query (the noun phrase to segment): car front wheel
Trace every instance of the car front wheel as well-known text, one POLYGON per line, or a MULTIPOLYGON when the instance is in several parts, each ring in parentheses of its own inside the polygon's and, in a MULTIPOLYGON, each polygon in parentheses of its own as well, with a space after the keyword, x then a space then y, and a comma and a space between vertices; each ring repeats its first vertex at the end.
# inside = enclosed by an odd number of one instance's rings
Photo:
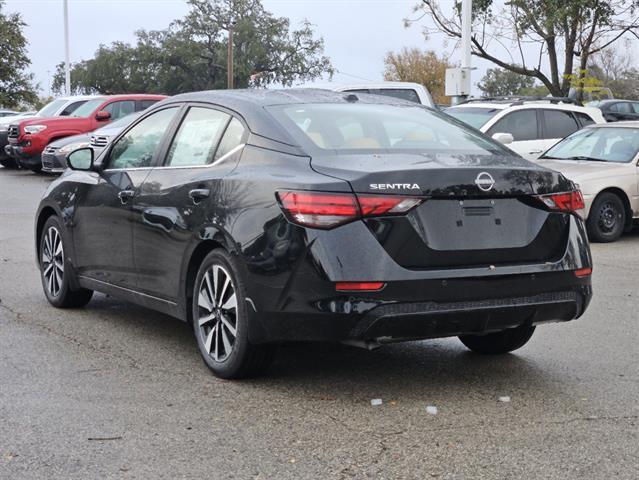
POLYGON ((195 283, 192 302, 192 314, 194 331, 200 352, 205 363, 216 376, 228 379, 254 376, 263 372, 271 362, 274 355, 275 345, 255 345, 250 343, 248 337, 249 327, 245 285, 241 277, 240 269, 237 260, 226 251, 217 249, 208 254, 203 261, 198 272, 195 283))
POLYGON ((81 307, 86 305, 90 300, 93 294, 93 290, 81 289, 72 289, 70 282, 70 266, 65 255, 65 244, 62 227, 57 217, 52 216, 46 222, 40 239, 39 254, 41 277, 43 289, 48 301, 54 306, 60 308, 81 307))
POLYGON ((588 232, 590 240, 596 242, 612 242, 618 240, 624 231, 626 220, 626 212, 622 201, 619 196, 609 192, 604 192, 596 198, 591 208, 587 223, 588 232))
POLYGON ((535 330, 535 326, 521 326, 518 327, 484 335, 462 335, 459 338, 464 345, 471 350, 477 353, 486 354, 504 354, 519 349, 529 341, 535 330))

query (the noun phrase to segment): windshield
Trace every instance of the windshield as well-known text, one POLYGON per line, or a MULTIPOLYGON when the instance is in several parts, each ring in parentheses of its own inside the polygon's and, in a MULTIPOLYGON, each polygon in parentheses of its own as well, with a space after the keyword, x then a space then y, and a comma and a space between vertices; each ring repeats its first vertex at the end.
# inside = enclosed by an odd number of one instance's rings
POLYGON ((489 121, 494 116, 501 110, 493 108, 467 107, 452 107, 445 110, 445 113, 477 129, 479 129, 489 121))
POLYGON ((87 102, 80 106, 73 112, 68 116, 75 117, 80 117, 85 118, 90 116, 95 110, 98 107, 104 102, 104 98, 97 98, 99 99, 94 99, 87 102))
POLYGON ((542 158, 548 158, 564 160, 586 160, 625 163, 632 161, 639 151, 639 129, 635 128, 615 127, 605 127, 603 128, 586 128, 575 133, 563 140, 546 152, 542 158))
POLYGON ((40 117, 51 117, 67 103, 67 100, 63 99, 59 99, 51 102, 46 105, 35 114, 40 117))
POLYGON ((110 123, 107 125, 96 130, 94 133, 99 133, 104 130, 121 129, 126 127, 133 122, 136 118, 140 116, 142 112, 135 112, 110 123))
POLYGON ((345 153, 367 151, 390 153, 397 151, 414 150, 442 153, 456 153, 485 155, 508 152, 505 148, 485 137, 480 133, 466 127, 438 112, 421 107, 375 104, 343 103, 335 104, 318 104, 288 105, 270 107, 269 109, 303 145, 345 153))

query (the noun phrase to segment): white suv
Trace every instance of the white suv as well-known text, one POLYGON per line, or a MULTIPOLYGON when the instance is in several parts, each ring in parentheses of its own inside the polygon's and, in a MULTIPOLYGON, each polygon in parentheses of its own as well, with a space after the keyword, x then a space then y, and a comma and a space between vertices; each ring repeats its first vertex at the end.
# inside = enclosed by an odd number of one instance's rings
POLYGON ((410 82, 389 82, 353 84, 330 86, 330 90, 341 92, 366 93, 393 97, 418 103, 434 108, 436 107, 429 92, 423 85, 410 82))
POLYGON ((594 124, 607 123, 599 109, 577 106, 566 99, 547 97, 533 99, 523 98, 483 99, 471 100, 456 106, 446 109, 445 113, 466 123, 499 141, 528 160, 536 160, 540 155, 562 139, 587 125, 594 124))

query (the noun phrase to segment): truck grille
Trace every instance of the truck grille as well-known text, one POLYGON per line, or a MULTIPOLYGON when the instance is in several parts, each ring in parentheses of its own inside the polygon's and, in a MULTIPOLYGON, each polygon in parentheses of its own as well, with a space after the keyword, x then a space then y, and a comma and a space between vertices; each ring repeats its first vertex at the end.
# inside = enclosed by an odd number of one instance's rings
POLYGON ((18 138, 19 136, 19 125, 15 124, 13 124, 9 126, 8 133, 8 137, 11 138, 18 138))
POLYGON ((92 146, 103 147, 104 147, 108 144, 109 138, 108 136, 102 136, 92 135, 91 138, 90 142, 92 146))

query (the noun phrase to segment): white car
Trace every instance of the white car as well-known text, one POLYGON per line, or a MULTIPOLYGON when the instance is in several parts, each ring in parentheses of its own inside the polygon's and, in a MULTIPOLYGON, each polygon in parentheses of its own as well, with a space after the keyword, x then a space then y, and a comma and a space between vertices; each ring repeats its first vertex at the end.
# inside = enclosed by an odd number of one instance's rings
POLYGON ((538 161, 540 165, 558 171, 578 185, 583 195, 585 207, 581 214, 585 218, 590 240, 600 242, 611 242, 617 240, 623 232, 631 229, 635 221, 639 220, 639 178, 638 174, 639 156, 639 121, 609 123, 605 125, 593 125, 573 134, 560 142, 542 155, 538 161))
POLYGON ((423 85, 417 83, 405 82, 380 82, 378 83, 368 83, 341 85, 330 85, 329 88, 334 91, 341 92, 366 93, 380 95, 390 96, 401 99, 411 101, 430 107, 435 108, 435 105, 429 92, 423 85))
POLYGON ((565 100, 552 98, 528 99, 505 98, 492 100, 474 100, 446 109, 445 113, 464 122, 499 141, 528 160, 536 160, 540 155, 565 137, 588 125, 607 123, 599 109, 578 106, 565 100))

